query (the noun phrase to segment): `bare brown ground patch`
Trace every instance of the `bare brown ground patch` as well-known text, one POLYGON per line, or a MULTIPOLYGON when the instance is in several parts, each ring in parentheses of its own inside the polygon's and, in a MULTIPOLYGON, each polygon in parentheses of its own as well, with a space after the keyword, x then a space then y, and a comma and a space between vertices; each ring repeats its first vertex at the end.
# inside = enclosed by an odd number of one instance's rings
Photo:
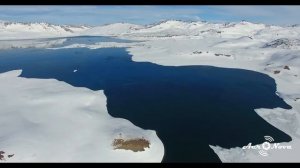
POLYGON ((115 150, 116 149, 132 150, 133 152, 144 151, 145 151, 145 148, 150 148, 150 142, 147 140, 143 138, 141 138, 129 139, 125 140, 121 138, 115 138, 112 145, 113 146, 115 150))

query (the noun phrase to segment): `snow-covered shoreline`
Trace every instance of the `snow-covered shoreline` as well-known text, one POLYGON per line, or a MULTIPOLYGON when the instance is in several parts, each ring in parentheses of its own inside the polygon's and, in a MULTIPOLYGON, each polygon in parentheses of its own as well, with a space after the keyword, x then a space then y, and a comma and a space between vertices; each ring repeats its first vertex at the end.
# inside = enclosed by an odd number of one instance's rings
MULTIPOLYGON (((90 45, 80 45, 66 46, 66 48, 86 47, 92 49, 111 47, 125 47, 128 52, 133 56, 132 60, 138 62, 151 62, 157 64, 168 66, 204 65, 220 67, 244 69, 256 71, 266 74, 274 78, 277 85, 277 92, 282 99, 294 108, 290 110, 280 109, 256 109, 255 111, 268 122, 286 133, 292 137, 292 142, 283 144, 290 144, 294 147, 292 151, 275 151, 269 156, 265 158, 261 156, 255 151, 245 151, 240 148, 225 149, 218 147, 210 146, 219 156, 223 162, 299 162, 297 155, 300 151, 300 113, 300 86, 299 71, 300 59, 299 50, 288 49, 266 48, 252 47, 253 50, 249 49, 247 43, 231 48, 233 46, 218 48, 218 45, 214 49, 214 44, 220 44, 219 39, 205 40, 204 44, 202 39, 176 38, 159 39, 142 42, 139 45, 135 43, 105 43, 90 45), (275 71, 281 71, 278 73, 275 71), (288 155, 290 157, 284 157, 288 155)), ((259 40, 254 46, 262 46, 259 40)))
POLYGON ((238 147, 230 149, 226 149, 215 146, 210 146, 220 158, 224 162, 300 162, 297 157, 300 152, 300 44, 300 26, 288 27, 273 26, 246 22, 223 24, 217 24, 202 22, 191 22, 167 21, 151 26, 141 26, 129 24, 113 24, 87 30, 78 34, 85 35, 115 36, 122 39, 135 40, 143 40, 142 42, 132 43, 100 43, 88 45, 84 44, 75 44, 61 48, 73 48, 84 47, 92 49, 112 47, 125 47, 128 52, 132 55, 132 60, 138 62, 150 62, 161 65, 175 66, 196 65, 207 65, 220 67, 246 69, 264 73, 275 79, 277 86, 277 93, 286 102, 293 107, 291 110, 279 109, 256 109, 255 111, 268 122, 279 129, 285 132, 292 137, 292 141, 285 144, 290 144, 294 147, 292 151, 275 151, 267 157, 260 156, 256 151, 252 152, 246 151, 238 147))
POLYGON ((287 103, 292 106, 292 110, 276 109, 257 109, 256 112, 263 118, 274 126, 285 132, 292 137, 292 142, 283 144, 289 144, 293 146, 292 151, 275 151, 267 157, 260 156, 257 151, 251 152, 238 148, 226 149, 218 147, 210 146, 220 158, 222 162, 299 162, 298 154, 300 153, 300 131, 299 127, 300 123, 300 80, 299 76, 300 72, 300 50, 282 49, 272 48, 274 49, 264 49, 257 47, 250 49, 246 47, 252 47, 245 45, 238 46, 238 44, 233 48, 229 47, 223 48, 211 47, 218 42, 214 41, 210 42, 209 39, 165 39, 161 40, 152 40, 144 43, 146 47, 136 47, 126 48, 132 56, 133 61, 140 62, 150 62, 162 65, 171 66, 200 65, 207 65, 219 67, 246 69, 264 73, 274 78, 277 85, 277 91, 279 95, 287 103), (216 53, 231 56, 227 57, 215 56, 216 53))
POLYGON ((144 130, 134 125, 129 121, 124 119, 111 117, 108 113, 106 107, 106 98, 102 90, 98 91, 93 91, 86 88, 77 88, 63 82, 52 79, 30 79, 19 77, 21 70, 16 70, 0 74, 0 112, 1 116, 0 121, 0 151, 4 151, 4 158, 0 162, 161 162, 164 152, 164 148, 162 143, 153 130, 144 130), (114 138, 121 138, 125 139, 144 138, 150 142, 150 148, 145 148, 145 151, 137 152, 120 149, 114 150, 112 145, 114 138), (9 158, 8 155, 14 155, 9 158))
POLYGON ((8 49, 25 48, 46 48, 55 47, 55 46, 63 44, 66 40, 66 38, 62 38, 60 39, 40 39, 22 40, 9 40, 1 41, 0 39, 0 49, 8 49))
POLYGON ((59 47, 45 47, 48 49, 59 49, 76 48, 87 48, 91 49, 106 48, 127 48, 137 46, 143 46, 143 44, 136 42, 125 43, 117 42, 98 42, 94 44, 72 44, 67 46, 59 47))

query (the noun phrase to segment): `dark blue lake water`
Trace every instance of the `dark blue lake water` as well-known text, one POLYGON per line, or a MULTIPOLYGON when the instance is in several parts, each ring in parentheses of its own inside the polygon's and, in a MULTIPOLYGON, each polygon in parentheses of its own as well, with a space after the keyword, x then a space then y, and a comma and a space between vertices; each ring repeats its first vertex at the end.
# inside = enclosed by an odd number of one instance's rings
POLYGON ((21 77, 46 79, 54 78, 77 87, 84 87, 94 90, 103 90, 107 98, 107 107, 110 115, 127 119, 142 128, 156 130, 159 137, 164 144, 165 150, 164 162, 221 162, 209 145, 216 145, 227 148, 245 146, 251 141, 253 145, 263 143, 265 135, 270 135, 278 142, 286 142, 291 141, 291 137, 268 123, 255 113, 254 109, 261 108, 274 108, 279 107, 288 109, 292 108, 275 94, 276 90, 275 81, 267 75, 253 71, 238 69, 220 68, 209 66, 182 66, 178 67, 168 66, 162 66, 150 63, 132 61, 130 56, 124 48, 111 48, 90 50, 85 48, 61 49, 57 50, 39 49, 24 49, 4 50, 0 51, 0 73, 17 69, 23 69, 21 77), (79 70, 74 74, 73 69, 79 70))

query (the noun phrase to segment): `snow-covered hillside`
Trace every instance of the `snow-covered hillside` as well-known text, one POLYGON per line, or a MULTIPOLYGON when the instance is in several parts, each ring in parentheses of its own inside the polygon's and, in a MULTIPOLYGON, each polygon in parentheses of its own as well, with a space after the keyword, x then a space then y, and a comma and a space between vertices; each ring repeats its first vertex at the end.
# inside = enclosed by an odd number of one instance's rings
POLYGON ((144 28, 144 26, 140 25, 131 24, 127 23, 117 23, 113 24, 109 24, 101 26, 94 27, 87 30, 83 32, 81 32, 81 35, 86 35, 103 36, 113 36, 117 35, 126 34, 133 32, 140 29, 144 28))
POLYGON ((281 39, 277 39, 268 43, 263 46, 263 47, 268 48, 275 48, 292 49, 298 49, 300 46, 300 39, 293 39, 283 38, 279 38, 281 39))
POLYGON ((16 22, 0 21, 0 40, 21 39, 29 39, 40 38, 57 37, 72 36, 76 35, 80 32, 86 30, 90 28, 89 26, 79 26, 61 25, 57 25, 46 23, 26 23, 16 22))

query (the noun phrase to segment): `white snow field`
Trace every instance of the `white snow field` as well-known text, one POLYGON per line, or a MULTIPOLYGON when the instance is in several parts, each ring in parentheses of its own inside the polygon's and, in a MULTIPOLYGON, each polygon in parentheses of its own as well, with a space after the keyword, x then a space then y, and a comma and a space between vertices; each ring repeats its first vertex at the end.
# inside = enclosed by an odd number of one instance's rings
MULTIPOLYGON (((243 149, 239 147, 227 149, 216 146, 210 146, 220 158, 224 162, 300 162, 298 156, 300 152, 300 43, 300 26, 296 25, 283 27, 281 26, 252 23, 244 21, 235 23, 229 23, 187 22, 174 20, 170 20, 155 24, 143 26, 123 23, 119 23, 90 28, 79 32, 80 35, 87 35, 114 36, 121 39, 138 40, 142 42, 126 43, 122 43, 102 42, 89 45, 85 44, 75 44, 63 47, 64 48, 86 47, 92 49, 110 47, 126 47, 126 49, 132 56, 133 61, 140 62, 151 62, 156 64, 173 66, 196 65, 207 65, 219 67, 236 68, 252 70, 266 74, 274 78, 277 85, 277 94, 286 102, 293 107, 291 110, 287 110, 278 108, 272 109, 256 109, 256 112, 269 123, 285 132, 292 137, 292 141, 288 143, 281 143, 292 145, 293 150, 279 150, 271 151, 269 156, 265 157, 258 154, 256 150, 252 151, 243 149)), ((7 35, 0 31, 4 36, 7 35)))
POLYGON ((157 136, 155 131, 149 130, 144 130, 134 125, 129 121, 124 119, 111 117, 108 113, 106 107, 106 98, 103 91, 93 91, 86 88, 82 88, 74 87, 63 82, 52 79, 31 79, 19 77, 21 70, 16 70, 0 74, 0 151, 4 152, 4 157, 0 162, 105 162, 161 162, 164 152, 163 144, 157 136), (128 150, 118 149, 114 150, 112 145, 114 138, 121 138, 126 139, 139 138, 143 137, 150 141, 150 148, 145 148, 145 151, 135 152, 128 150), (9 158, 8 155, 14 155, 9 158))

